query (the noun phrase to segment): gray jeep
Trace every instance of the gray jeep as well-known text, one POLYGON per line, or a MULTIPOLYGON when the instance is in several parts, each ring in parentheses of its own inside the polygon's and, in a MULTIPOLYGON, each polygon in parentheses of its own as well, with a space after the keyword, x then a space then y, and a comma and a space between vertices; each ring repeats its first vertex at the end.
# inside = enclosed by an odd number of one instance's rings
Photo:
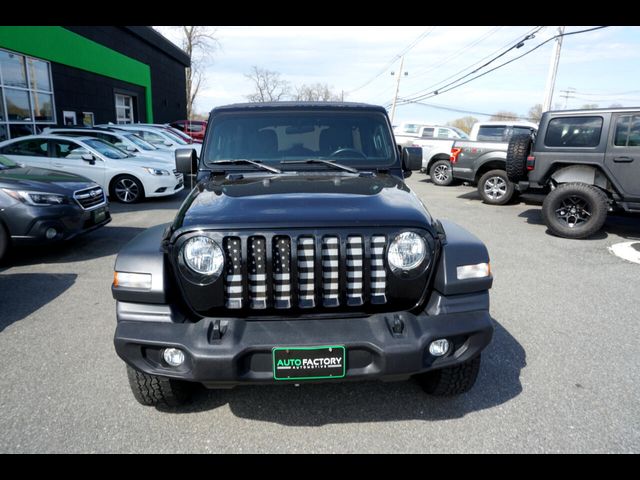
POLYGON ((601 229, 609 211, 620 210, 631 212, 640 212, 640 108, 622 108, 618 109, 603 109, 545 112, 542 117, 538 134, 514 136, 508 146, 506 165, 509 180, 516 182, 519 191, 546 189, 550 191, 543 202, 542 216, 547 227, 556 235, 568 238, 584 238, 592 235, 601 229))

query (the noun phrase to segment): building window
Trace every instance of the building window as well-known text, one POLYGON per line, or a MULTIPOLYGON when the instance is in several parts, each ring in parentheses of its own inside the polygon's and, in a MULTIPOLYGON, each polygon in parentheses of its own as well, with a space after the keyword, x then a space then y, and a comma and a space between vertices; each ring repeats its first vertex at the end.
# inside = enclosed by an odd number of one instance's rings
POLYGON ((94 113, 92 112, 83 112, 83 126, 88 127, 93 127, 95 123, 94 117, 94 113))
POLYGON ((124 95, 120 94, 115 94, 116 108, 116 116, 117 124, 130 124, 134 123, 133 114, 133 100, 131 96, 124 95))
POLYGON ((56 123, 54 98, 50 64, 49 62, 0 49, 0 139, 13 138, 40 132, 47 125, 56 123))
POLYGON ((63 122, 65 126, 68 125, 77 125, 77 119, 76 112, 72 111, 63 111, 63 122))

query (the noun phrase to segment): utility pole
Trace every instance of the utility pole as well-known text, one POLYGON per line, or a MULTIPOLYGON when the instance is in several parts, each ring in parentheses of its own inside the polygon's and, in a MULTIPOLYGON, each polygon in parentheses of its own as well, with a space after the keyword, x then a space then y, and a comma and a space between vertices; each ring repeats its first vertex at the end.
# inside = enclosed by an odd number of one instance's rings
POLYGON ((573 94, 571 93, 575 93, 575 89, 571 87, 570 87, 566 90, 560 90, 560 92, 564 93, 564 95, 560 95, 560 97, 565 98, 565 103, 564 107, 565 111, 567 109, 568 99, 570 98, 574 98, 573 94))
MULTIPOLYGON (((396 89, 392 106, 391 116, 390 121, 391 119, 391 124, 393 125, 394 118, 396 106, 399 90, 400 81, 402 74, 403 64, 404 60, 404 56, 401 57, 400 69, 397 76, 397 80, 396 89)), ((394 75, 394 72, 391 72, 391 75, 394 75)), ((405 71, 405 75, 407 74, 405 71)))
POLYGON ((563 36, 565 27, 560 25, 557 30, 559 35, 556 39, 551 59, 549 75, 547 81, 544 101, 542 111, 543 113, 550 110, 553 97, 558 66, 559 62, 563 36))

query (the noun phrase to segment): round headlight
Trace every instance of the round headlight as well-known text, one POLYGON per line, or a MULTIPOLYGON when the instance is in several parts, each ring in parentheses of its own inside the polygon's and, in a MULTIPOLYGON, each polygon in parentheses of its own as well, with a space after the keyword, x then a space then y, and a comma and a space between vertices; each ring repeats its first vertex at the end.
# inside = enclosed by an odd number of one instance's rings
POLYGON ((388 250, 388 261, 390 266, 393 271, 401 270, 405 271, 414 269, 422 263, 426 256, 427 251, 425 242, 421 236, 413 232, 403 232, 395 237, 388 250))
POLYGON ((201 236, 196 236, 186 241, 182 249, 185 264, 192 270, 198 274, 210 276, 220 274, 224 265, 224 255, 222 250, 218 244, 209 237, 201 236))

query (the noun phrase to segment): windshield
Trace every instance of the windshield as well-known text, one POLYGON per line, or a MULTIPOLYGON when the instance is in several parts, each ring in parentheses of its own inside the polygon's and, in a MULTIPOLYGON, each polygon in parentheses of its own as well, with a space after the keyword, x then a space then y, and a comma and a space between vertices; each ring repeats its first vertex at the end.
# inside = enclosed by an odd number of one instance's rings
POLYGON ((124 151, 102 140, 98 139, 84 139, 83 141, 88 145, 93 148, 97 151, 102 155, 108 158, 113 159, 122 159, 129 158, 131 155, 124 151))
POLYGON ((0 155, 0 170, 11 168, 15 168, 19 166, 14 162, 6 157, 0 155))
POLYGON ((184 140, 179 136, 173 133, 171 130, 167 129, 162 129, 162 132, 173 140, 182 145, 188 145, 189 143, 184 140))
POLYGON ((140 137, 134 134, 128 134, 124 136, 137 146, 146 151, 150 151, 157 150, 157 148, 140 137))
POLYGON ((290 112, 224 114, 215 118, 208 128, 213 130, 207 137, 205 164, 218 160, 243 159, 257 160, 282 169, 318 168, 319 164, 298 165, 280 165, 281 160, 323 159, 334 160, 342 164, 357 167, 371 167, 375 168, 391 166, 395 160, 395 147, 384 115, 370 112, 347 113, 339 112, 290 112))
POLYGON ((170 126, 169 126, 165 128, 170 131, 169 132, 177 136, 182 139, 188 143, 192 143, 192 138, 188 135, 180 130, 170 126))

